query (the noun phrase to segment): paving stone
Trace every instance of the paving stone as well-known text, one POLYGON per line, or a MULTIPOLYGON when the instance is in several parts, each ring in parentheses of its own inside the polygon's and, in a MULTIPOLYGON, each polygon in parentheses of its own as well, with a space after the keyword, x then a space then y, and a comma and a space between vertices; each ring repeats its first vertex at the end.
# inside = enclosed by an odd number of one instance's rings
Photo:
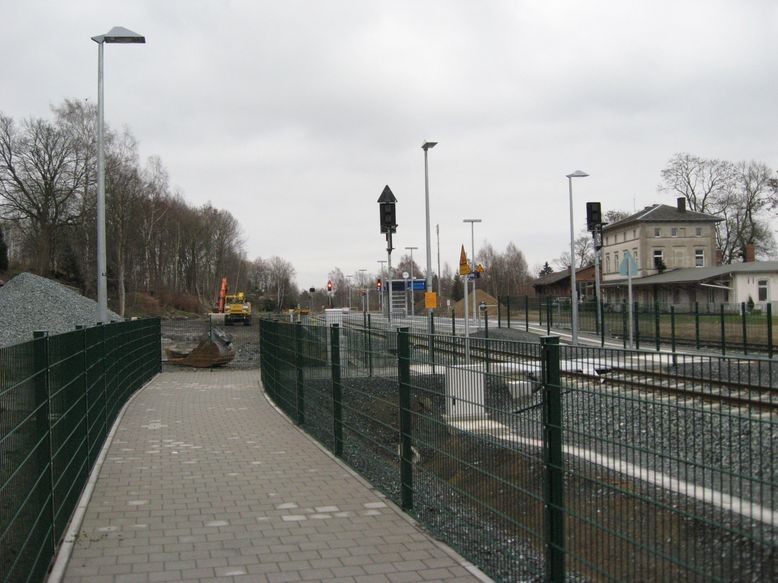
POLYGON ((259 387, 258 370, 223 371, 180 371, 160 374, 134 398, 128 407, 106 457, 80 529, 90 535, 76 544, 64 577, 64 583, 98 582, 131 583, 158 581, 312 581, 334 579, 341 581, 479 581, 463 567, 464 561, 420 531, 399 510, 328 455, 267 402, 259 387))

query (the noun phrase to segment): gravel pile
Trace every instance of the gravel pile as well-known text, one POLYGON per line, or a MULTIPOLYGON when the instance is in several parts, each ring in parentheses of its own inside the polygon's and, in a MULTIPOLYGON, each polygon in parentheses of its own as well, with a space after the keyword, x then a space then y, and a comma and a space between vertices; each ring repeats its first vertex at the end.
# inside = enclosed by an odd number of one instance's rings
MULTIPOLYGON (((0 347, 7 346, 31 340, 35 330, 47 330, 51 335, 71 331, 78 325, 94 325, 97 319, 97 303, 54 281, 28 273, 21 273, 0 288, 0 347)), ((119 315, 109 311, 109 319, 114 320, 123 320, 119 315)))

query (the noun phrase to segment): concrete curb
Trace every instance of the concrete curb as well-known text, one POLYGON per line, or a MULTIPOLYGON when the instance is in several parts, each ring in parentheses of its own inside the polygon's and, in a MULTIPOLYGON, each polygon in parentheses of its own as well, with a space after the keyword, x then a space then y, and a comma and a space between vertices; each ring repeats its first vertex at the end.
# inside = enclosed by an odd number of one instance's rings
POLYGON ((47 583, 61 583, 72 554, 74 546, 86 512, 87 507, 92 497, 97 480, 108 451, 113 441, 116 432, 129 406, 135 399, 160 373, 157 373, 131 396, 124 405, 117 416, 96 460, 87 482, 69 521, 65 535, 57 553, 55 560, 47 579, 47 583))

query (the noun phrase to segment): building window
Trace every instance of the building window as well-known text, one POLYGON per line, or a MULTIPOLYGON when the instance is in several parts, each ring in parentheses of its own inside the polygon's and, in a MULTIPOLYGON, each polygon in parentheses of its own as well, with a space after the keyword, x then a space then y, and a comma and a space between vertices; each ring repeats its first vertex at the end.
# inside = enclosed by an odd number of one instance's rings
POLYGON ((664 265, 663 253, 663 249, 653 249, 653 265, 655 269, 659 269, 660 267, 664 265))
POLYGON ((768 280, 758 280, 758 301, 763 302, 767 301, 768 297, 768 280))
POLYGON ((704 249, 695 249, 695 267, 704 267, 704 249))
POLYGON ((606 267, 606 273, 610 273, 611 272, 610 259, 610 254, 606 254, 605 258, 606 264, 605 269, 606 267))
POLYGON ((635 264, 637 264, 639 267, 638 252, 637 248, 633 248, 632 253, 635 264))
POLYGON ((618 252, 614 252, 614 257, 615 269, 613 270, 619 270, 619 254, 618 252))
POLYGON ((702 227, 696 227, 695 230, 695 236, 699 237, 702 236, 702 227))
POLYGON ((660 237, 661 235, 661 230, 659 227, 655 227, 654 230, 654 237, 660 237))
POLYGON ((632 234, 633 239, 636 239, 637 237, 637 230, 635 229, 633 229, 632 234))
POLYGON ((677 237, 678 235, 678 228, 674 227, 672 227, 671 230, 671 236, 673 237, 677 237))

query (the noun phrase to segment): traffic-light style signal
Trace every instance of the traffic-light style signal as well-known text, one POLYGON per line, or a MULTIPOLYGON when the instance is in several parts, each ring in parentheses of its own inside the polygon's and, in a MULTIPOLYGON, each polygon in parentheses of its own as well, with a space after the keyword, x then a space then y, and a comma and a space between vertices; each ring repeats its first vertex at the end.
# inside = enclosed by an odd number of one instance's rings
POLYGON ((332 281, 328 281, 327 284, 327 291, 332 293, 333 287, 332 281))
POLYGON ((586 202, 587 226, 587 230, 592 231, 597 230, 602 223, 601 202, 586 202))
POLYGON ((376 288, 379 292, 382 288, 382 280, 379 278, 378 277, 376 284, 376 288))

